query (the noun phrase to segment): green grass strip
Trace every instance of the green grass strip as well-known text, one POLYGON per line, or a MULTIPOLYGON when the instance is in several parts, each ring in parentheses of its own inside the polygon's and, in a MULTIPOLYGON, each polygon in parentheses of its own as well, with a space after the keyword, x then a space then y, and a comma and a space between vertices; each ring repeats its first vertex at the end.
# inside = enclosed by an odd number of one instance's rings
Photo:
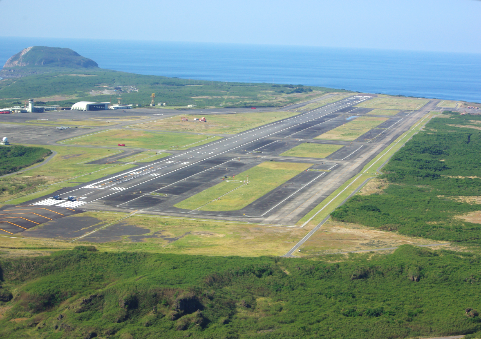
POLYGON ((307 169, 313 165, 302 163, 266 162, 254 167, 238 175, 233 178, 229 178, 218 184, 175 205, 175 207, 192 210, 219 211, 239 210, 243 208, 307 169))
POLYGON ((336 151, 345 146, 342 145, 320 144, 307 143, 303 143, 281 154, 281 156, 303 157, 316 158, 325 158, 336 151))
POLYGON ((337 140, 352 141, 356 139, 370 130, 374 128, 382 123, 387 120, 387 118, 371 117, 361 117, 354 120, 350 121, 323 134, 314 139, 337 140))
POLYGON ((120 143, 124 144, 128 147, 136 147, 152 149, 173 149, 182 150, 201 145, 220 139, 222 137, 195 134, 166 132, 158 133, 134 130, 112 129, 113 130, 104 131, 62 141, 62 143, 67 144, 99 146, 116 146, 120 143))

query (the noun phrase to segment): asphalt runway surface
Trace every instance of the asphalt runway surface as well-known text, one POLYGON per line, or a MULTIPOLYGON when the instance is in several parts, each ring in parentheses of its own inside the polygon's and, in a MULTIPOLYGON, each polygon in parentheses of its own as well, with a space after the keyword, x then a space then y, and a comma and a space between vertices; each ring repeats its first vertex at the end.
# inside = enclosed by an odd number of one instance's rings
MULTIPOLYGON (((30 206, 11 206, 7 205, 0 208, 0 230, 3 234, 7 233, 12 235, 23 232, 37 226, 41 226, 42 224, 64 218, 76 214, 81 213, 82 211, 66 208, 61 208, 53 206, 52 207, 30 206)), ((64 223, 63 227, 65 230, 66 226, 64 223)))
POLYGON ((143 152, 142 150, 134 149, 127 149, 127 150, 117 154, 100 159, 89 162, 86 164, 108 164, 115 163, 118 161, 117 160, 132 156, 139 153, 143 152))
MULTIPOLYGON (((357 104, 368 97, 361 97, 356 99, 345 99, 321 108, 259 127, 201 146, 192 149, 152 163, 72 189, 64 189, 56 193, 63 195, 73 195, 79 197, 79 201, 60 203, 47 197, 31 202, 36 205, 58 205, 62 207, 85 208, 87 204, 110 206, 124 209, 153 208, 151 204, 155 199, 146 196, 152 192, 160 192, 168 194, 182 195, 200 184, 195 177, 199 175, 201 183, 212 182, 212 178, 229 175, 229 163, 233 161, 232 156, 250 153, 271 143, 270 138, 276 137, 285 138, 320 124, 327 124, 334 126, 344 123, 344 119, 337 119, 336 111, 357 104), (136 200, 140 200, 146 203, 140 206, 136 200), (136 194, 130 192, 139 192, 140 196, 132 196, 136 194)), ((242 171, 256 165, 261 162, 245 159, 242 171)))
MULTIPOLYGON (((376 95, 363 96, 353 96, 313 110, 259 127, 181 152, 165 158, 138 166, 133 169, 119 173, 75 187, 65 188, 56 192, 63 197, 72 195, 78 198, 75 202, 54 200, 47 196, 30 201, 26 205, 41 207, 53 206, 78 210, 141 211, 145 213, 179 216, 249 221, 283 225, 293 225, 347 180, 356 174, 373 158, 400 135, 406 131, 427 112, 433 109, 438 101, 432 100, 420 110, 409 114, 402 112, 394 116, 387 116, 388 120, 352 142, 313 139, 322 134, 368 113, 372 110, 353 106, 376 95), (242 209, 235 211, 212 212, 196 209, 192 211, 175 208, 175 204, 221 182, 224 176, 231 177, 266 161, 279 161, 311 163, 312 167, 293 178, 242 209), (281 153, 305 142, 324 144, 336 144, 345 146, 324 159, 281 157, 281 153)), ((127 110, 126 116, 145 114, 155 118, 179 114, 179 112, 167 112, 160 110, 138 113, 134 110, 127 110)), ((205 115, 212 114, 240 112, 238 109, 199 111, 205 115)), ((88 112, 88 116, 105 116, 105 112, 88 112)), ((102 161, 116 161, 107 158, 102 161)), ((300 108, 302 104, 290 108, 300 108)), ((245 108, 244 112, 253 112, 245 108)), ((83 130, 84 134, 92 132, 83 130)), ((189 110, 188 114, 195 113, 189 110)))

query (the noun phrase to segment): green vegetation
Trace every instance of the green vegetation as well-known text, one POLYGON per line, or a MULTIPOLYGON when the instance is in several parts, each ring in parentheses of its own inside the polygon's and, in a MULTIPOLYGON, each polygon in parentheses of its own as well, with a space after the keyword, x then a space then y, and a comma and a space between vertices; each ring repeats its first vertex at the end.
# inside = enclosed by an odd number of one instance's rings
POLYGON ((450 108, 454 108, 458 107, 458 105, 462 104, 459 101, 443 100, 436 105, 439 107, 450 108))
POLYGON ((345 146, 341 145, 319 144, 309 143, 303 143, 281 154, 281 156, 303 157, 318 158, 324 158, 328 156, 343 147, 345 146))
MULTIPOLYGON (((128 251, 170 254, 184 254, 218 256, 231 255, 247 257, 269 255, 285 255, 304 234, 305 230, 286 227, 274 227, 244 222, 174 217, 150 215, 138 213, 126 219, 127 213, 99 212, 86 212, 75 217, 89 216, 98 219, 100 224, 114 224, 122 219, 122 224, 134 227, 140 232, 139 228, 143 229, 145 234, 138 236, 130 236, 106 238, 104 244, 90 243, 85 238, 80 240, 84 245, 94 245, 105 251, 128 251)), ((22 240, 9 245, 19 248, 39 247, 39 243, 32 243, 30 238, 26 238, 26 243, 22 244, 22 240)), ((63 247, 63 245, 53 246, 48 246, 49 239, 43 239, 43 246, 48 248, 63 247)), ((0 248, 7 244, 0 240, 0 248)), ((161 197, 166 195, 155 194, 151 195, 161 197)))
POLYGON ((394 231, 407 235, 468 244, 478 244, 481 237, 481 225, 478 219, 481 209, 480 205, 466 202, 464 198, 481 196, 481 169, 479 165, 481 158, 479 150, 481 143, 481 132, 478 126, 481 121, 480 116, 461 116, 453 112, 451 115, 433 119, 427 124, 424 131, 416 135, 394 156, 383 170, 389 186, 380 193, 366 196, 356 195, 343 206, 337 209, 332 215, 337 220, 367 225, 389 231, 394 231))
POLYGON ((111 129, 109 130, 87 135, 65 140, 61 143, 79 145, 100 146, 117 146, 118 143, 125 143, 127 147, 138 147, 152 149, 173 149, 180 150, 187 149, 191 147, 198 146, 220 139, 220 137, 181 133, 164 132, 160 133, 132 130, 121 130, 111 129))
POLYGON ((173 131, 199 133, 222 134, 235 134, 276 121, 296 115, 298 113, 288 112, 263 112, 261 113, 249 113, 227 114, 209 115, 206 122, 195 121, 194 118, 199 118, 203 115, 184 115, 176 116, 164 119, 128 126, 132 128, 173 131), (183 117, 188 118, 188 121, 181 121, 183 117))
MULTIPOLYGON (((35 238, 32 233, 49 225, 41 225, 26 233, 18 234, 13 238, 3 232, 4 236, 0 235, 0 256, 12 258, 45 255, 65 249, 70 249, 80 244, 87 246, 95 245, 100 251, 115 252, 143 252, 163 254, 178 254, 220 256, 228 255, 249 257, 270 256, 281 256, 288 252, 305 234, 305 229, 299 228, 262 225, 256 223, 195 218, 163 216, 139 213, 135 214, 116 212, 94 212, 90 211, 62 219, 67 226, 76 218, 91 217, 97 219, 96 227, 103 225, 114 228, 121 222, 124 235, 117 235, 113 229, 107 229, 108 233, 106 237, 100 232, 94 233, 92 237, 99 237, 101 242, 90 242, 90 238, 84 238, 71 242, 71 238, 35 238)), ((162 199, 169 198, 168 194, 154 193, 150 196, 162 199)))
POLYGON ((64 48, 40 46, 34 46, 25 49, 10 58, 4 66, 4 70, 12 71, 12 67, 14 71, 20 72, 25 68, 34 68, 39 70, 52 67, 55 68, 61 67, 72 68, 98 68, 98 64, 92 60, 81 56, 79 54, 68 48, 64 48))
POLYGON ((370 130, 374 128, 383 122, 387 120, 387 118, 369 117, 359 117, 321 135, 315 138, 317 139, 336 140, 353 141, 370 130))
POLYGON ((43 161, 45 157, 46 157, 52 153, 50 150, 44 148, 38 147, 29 147, 18 145, 14 145, 10 146, 0 146, 0 175, 4 175, 10 173, 16 172, 23 168, 27 167, 39 162, 43 161))
POLYGON ((463 334, 481 331, 481 320, 478 314, 480 301, 479 293, 481 258, 477 255, 444 251, 436 252, 404 245, 389 256, 351 256, 349 261, 342 261, 340 256, 329 257, 334 263, 301 259, 269 258, 210 257, 137 253, 98 253, 91 247, 81 247, 46 257, 11 259, 0 259, 1 284, 0 295, 0 336, 11 338, 56 338, 67 337, 158 338, 161 332, 163 337, 182 338, 188 336, 199 338, 399 338, 463 334))
POLYGON ((175 205, 175 207, 192 210, 196 209, 210 211, 221 211, 238 210, 243 208, 292 178, 311 166, 311 164, 275 162, 265 162, 250 169, 232 178, 227 179, 220 183, 175 205))
POLYGON ((365 101, 357 105, 359 107, 400 110, 418 110, 422 107, 429 102, 429 99, 413 98, 399 97, 387 96, 379 95, 378 97, 365 101))
MULTIPOLYGON (((156 76, 140 75, 101 69, 54 69, 50 73, 36 74, 20 78, 6 78, 0 81, 0 106, 21 105, 28 98, 42 98, 42 101, 63 106, 69 106, 78 101, 110 101, 113 95, 121 95, 123 103, 137 105, 141 107, 150 105, 152 92, 156 94, 157 102, 165 102, 169 106, 179 106, 196 105, 197 108, 208 107, 278 107, 315 98, 329 92, 343 92, 327 88, 284 85, 232 83, 171 78, 156 76)), ((45 72, 44 68, 37 72, 45 72)))

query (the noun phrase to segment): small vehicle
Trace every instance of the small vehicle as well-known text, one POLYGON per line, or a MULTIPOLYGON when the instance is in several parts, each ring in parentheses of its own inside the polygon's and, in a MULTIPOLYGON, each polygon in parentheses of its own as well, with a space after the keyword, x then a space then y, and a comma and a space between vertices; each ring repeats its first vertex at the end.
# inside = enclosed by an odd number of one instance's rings
POLYGON ((62 200, 62 198, 58 195, 56 195, 52 197, 52 199, 57 200, 62 200))
POLYGON ((68 199, 68 201, 76 201, 77 199, 73 196, 69 196, 68 199))
POLYGON ((123 144, 120 144, 119 142, 118 146, 122 146, 125 147, 127 145, 123 144))

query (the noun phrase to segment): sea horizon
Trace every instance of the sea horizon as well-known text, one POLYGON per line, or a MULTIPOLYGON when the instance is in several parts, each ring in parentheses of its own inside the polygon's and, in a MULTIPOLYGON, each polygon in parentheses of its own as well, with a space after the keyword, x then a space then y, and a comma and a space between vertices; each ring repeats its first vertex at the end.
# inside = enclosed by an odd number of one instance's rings
POLYGON ((326 47, 208 43, 147 41, 28 38, 0 37, 0 64, 4 64, 8 58, 27 47, 34 46, 67 47, 72 49, 80 54, 97 62, 101 68, 138 74, 163 76, 197 80, 254 83, 301 84, 307 86, 316 86, 370 93, 432 98, 473 102, 481 102, 481 54, 469 53, 438 52, 326 47))

